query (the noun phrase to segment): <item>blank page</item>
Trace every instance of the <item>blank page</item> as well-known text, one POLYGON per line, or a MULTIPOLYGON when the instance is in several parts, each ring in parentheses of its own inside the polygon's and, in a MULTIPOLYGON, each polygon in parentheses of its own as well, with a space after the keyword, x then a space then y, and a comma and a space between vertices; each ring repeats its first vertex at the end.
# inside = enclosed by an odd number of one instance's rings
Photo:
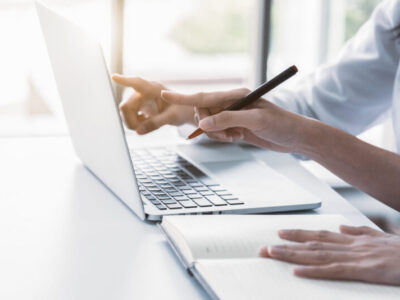
POLYGON ((338 231, 340 224, 350 224, 344 217, 337 215, 206 215, 204 216, 177 216, 165 217, 167 222, 176 228, 181 234, 190 248, 192 252, 194 260, 201 258, 234 258, 257 257, 260 247, 275 244, 290 243, 279 239, 277 232, 280 229, 287 229, 291 228, 302 229, 309 229, 313 230, 322 229, 334 231, 338 231))
POLYGON ((201 275, 220 299, 322 299, 326 300, 349 299, 361 299, 365 300, 372 299, 383 299, 387 300, 396 299, 400 299, 400 287, 395 287, 355 282, 349 282, 322 280, 308 279, 297 277, 293 275, 293 265, 268 259, 258 258, 251 258, 249 259, 199 260, 196 264, 196 269, 201 275))

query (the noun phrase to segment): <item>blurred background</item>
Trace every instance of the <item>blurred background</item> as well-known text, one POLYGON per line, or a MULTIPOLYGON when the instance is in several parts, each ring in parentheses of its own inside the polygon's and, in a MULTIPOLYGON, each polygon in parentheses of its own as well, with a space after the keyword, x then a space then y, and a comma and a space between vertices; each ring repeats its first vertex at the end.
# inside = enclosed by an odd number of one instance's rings
MULTIPOLYGON (((246 0, 42 0, 48 5, 89 31, 101 41, 110 70, 163 82, 170 88, 186 92, 224 89, 245 86, 254 87, 260 79, 259 65, 266 61, 268 78, 294 62, 305 75, 335 56, 343 44, 356 33, 359 28, 367 19, 380 0, 246 0), (267 14, 261 14, 266 2, 268 6, 267 14)), ((24 0, 0 0, 0 136, 43 136, 67 134, 57 93, 41 32, 32 1, 24 0)), ((312 172, 333 186, 360 209, 383 226, 389 227, 399 222, 399 214, 362 193, 353 189, 315 163, 305 162, 305 166, 312 172)), ((383 124, 368 131, 361 138, 380 146, 394 149, 390 126, 383 124)))

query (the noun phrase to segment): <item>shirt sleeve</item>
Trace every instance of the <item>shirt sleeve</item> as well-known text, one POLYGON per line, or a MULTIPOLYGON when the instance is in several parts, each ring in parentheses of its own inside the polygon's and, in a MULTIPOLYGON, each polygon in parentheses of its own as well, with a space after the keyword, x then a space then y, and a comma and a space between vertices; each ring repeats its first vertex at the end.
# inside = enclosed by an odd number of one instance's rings
POLYGON ((361 28, 355 36, 346 43, 336 60, 319 68, 312 74, 304 78, 293 88, 285 90, 279 90, 267 98, 272 102, 290 111, 318 119, 323 122, 346 131, 352 134, 358 134, 379 122, 390 110, 396 73, 399 62, 399 55, 398 42, 392 29, 400 23, 400 0, 388 0, 383 2, 376 8, 371 17, 361 28))

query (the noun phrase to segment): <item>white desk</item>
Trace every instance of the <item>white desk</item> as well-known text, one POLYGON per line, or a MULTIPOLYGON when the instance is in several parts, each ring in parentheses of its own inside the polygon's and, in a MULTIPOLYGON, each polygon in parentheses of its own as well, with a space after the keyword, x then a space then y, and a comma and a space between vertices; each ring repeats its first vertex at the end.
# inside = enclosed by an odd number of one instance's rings
MULTIPOLYGON (((142 222, 120 202, 82 166, 76 157, 68 138, 64 137, 47 138, 0 138, 0 299, 203 299, 208 297, 197 283, 186 272, 175 257, 155 225, 142 222)), ((318 213, 341 213, 357 224, 372 225, 368 220, 325 184, 320 182, 304 169, 289 155, 254 150, 255 155, 267 161, 270 165, 322 198, 324 204, 318 213)))

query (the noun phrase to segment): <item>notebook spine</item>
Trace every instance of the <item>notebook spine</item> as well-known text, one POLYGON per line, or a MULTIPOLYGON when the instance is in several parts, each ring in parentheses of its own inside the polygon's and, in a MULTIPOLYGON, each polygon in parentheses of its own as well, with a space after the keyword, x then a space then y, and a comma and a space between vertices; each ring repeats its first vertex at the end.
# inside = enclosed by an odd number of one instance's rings
POLYGON ((178 248, 170 237, 169 235, 164 229, 162 225, 163 224, 157 224, 157 225, 166 238, 168 242, 168 243, 178 258, 182 264, 186 269, 189 275, 193 276, 192 270, 193 266, 193 263, 188 262, 179 250, 179 248, 178 248))

